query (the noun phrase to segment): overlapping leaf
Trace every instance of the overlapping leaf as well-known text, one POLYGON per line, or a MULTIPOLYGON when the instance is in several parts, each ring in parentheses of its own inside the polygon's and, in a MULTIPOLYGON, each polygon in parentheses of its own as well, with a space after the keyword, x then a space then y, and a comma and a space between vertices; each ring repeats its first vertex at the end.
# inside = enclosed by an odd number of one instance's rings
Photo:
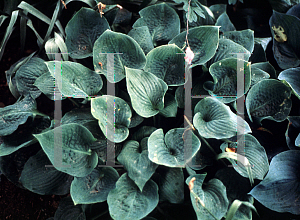
POLYGON ((278 79, 284 81, 286 81, 290 86, 294 94, 300 99, 300 78, 299 80, 300 73, 300 69, 299 67, 297 68, 291 68, 283 71, 279 74, 278 79))

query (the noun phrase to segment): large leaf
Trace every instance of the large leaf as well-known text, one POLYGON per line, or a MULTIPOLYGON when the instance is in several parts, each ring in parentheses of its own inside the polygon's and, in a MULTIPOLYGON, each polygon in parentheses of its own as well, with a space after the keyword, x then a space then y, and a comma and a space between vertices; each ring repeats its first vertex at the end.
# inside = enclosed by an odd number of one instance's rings
POLYGON ((35 117, 38 115, 45 116, 44 114, 40 113, 36 110, 36 103, 34 99, 29 95, 23 99, 16 102, 15 104, 11 105, 5 107, 0 109, 0 136, 5 136, 11 134, 15 131, 16 131, 19 126, 23 124, 27 121, 29 117, 35 117))
POLYGON ((243 119, 232 112, 229 107, 217 99, 212 97, 207 97, 198 102, 199 103, 195 106, 193 122, 195 127, 203 138, 212 138, 221 139, 234 137, 234 136, 248 133, 252 132, 249 126, 243 119))
POLYGON ((168 87, 166 83, 162 80, 151 73, 141 70, 126 68, 126 75, 127 89, 130 96, 133 109, 142 117, 150 117, 160 113, 158 112, 164 108, 164 97, 168 87))
MULTIPOLYGON (((242 149, 237 149, 237 153, 240 154, 242 153, 248 160, 250 164, 250 168, 252 169, 252 173, 253 179, 258 179, 262 181, 267 172, 268 172, 269 168, 268 158, 265 150, 263 146, 261 146, 257 139, 253 136, 249 134, 246 134, 243 136, 236 142, 228 144, 229 143, 223 143, 220 147, 223 152, 227 152, 227 149, 230 148, 230 149, 234 148, 234 149, 242 147, 242 149)), ((246 168, 240 161, 236 161, 232 159, 228 159, 233 165, 234 169, 242 176, 248 178, 248 173, 246 168)))
POLYGON ((29 158, 29 159, 25 164, 24 168, 21 174, 20 181, 24 187, 33 192, 42 195, 53 195, 51 194, 59 195, 63 195, 68 194, 70 190, 70 186, 73 179, 73 177, 65 173, 58 171, 55 167, 51 167, 51 163, 44 151, 40 150, 37 154, 29 158))
POLYGON ((142 192, 145 185, 155 171, 158 166, 158 165, 149 160, 148 155, 148 153, 147 138, 143 139, 140 145, 137 141, 129 141, 124 144, 123 149, 117 159, 120 163, 124 165, 125 169, 128 171, 128 175, 135 183, 139 188, 141 192, 142 192))
POLYGON ((279 66, 283 69, 299 66, 300 48, 300 42, 297 36, 300 30, 300 19, 295 16, 285 14, 274 11, 273 10, 273 14, 270 19, 269 24, 270 25, 273 38, 273 48, 274 56, 279 66))
POLYGON ((97 39, 94 45, 93 54, 93 62, 95 71, 98 73, 104 74, 109 82, 113 83, 118 82, 125 78, 125 67, 137 69, 143 68, 146 62, 146 58, 144 53, 139 44, 131 37, 121 33, 117 33, 109 30, 107 30, 97 39), (110 60, 109 54, 114 56, 114 59, 110 60), (107 64, 109 59, 111 63, 107 64), (113 75, 107 75, 111 73, 113 75))
POLYGON ((158 129, 149 136, 148 143, 149 158, 152 162, 170 167, 184 167, 186 163, 188 163, 191 159, 197 152, 200 149, 201 143, 197 136, 190 130, 186 130, 182 128, 177 128, 169 130, 165 136, 162 129, 158 129))
POLYGON ((29 94, 34 98, 37 98, 41 93, 41 92, 34 84, 35 80, 39 77, 45 73, 49 72, 48 71, 47 67, 42 59, 35 57, 33 57, 26 63, 19 68, 15 75, 17 88, 20 94, 24 95, 25 96, 29 94))
POLYGON ((118 172, 114 168, 110 167, 105 167, 101 166, 98 166, 88 175, 84 177, 75 177, 71 185, 70 193, 73 201, 75 205, 80 204, 86 204, 97 203, 102 202, 107 200, 107 197, 110 191, 115 188, 115 184, 119 177, 118 172))
POLYGON ((147 26, 143 26, 135 28, 131 29, 128 33, 128 36, 132 37, 141 47, 146 55, 148 53, 155 47, 153 45, 152 38, 150 34, 149 29, 147 26))
POLYGON ((245 29, 247 30, 237 31, 228 31, 223 33, 223 35, 224 37, 233 41, 241 45, 251 53, 253 52, 254 48, 254 31, 253 31, 249 29, 245 29))
POLYGON ((83 7, 76 13, 68 23, 65 29, 66 33, 66 44, 71 57, 75 59, 80 59, 85 58, 92 55, 94 43, 103 32, 110 28, 108 23, 104 16, 101 17, 99 13, 91 9, 83 7))
POLYGON ((91 112, 94 118, 98 119, 99 125, 102 131, 109 140, 113 142, 119 143, 123 141, 128 137, 129 133, 129 127, 132 114, 131 110, 129 106, 123 99, 116 97, 108 95, 103 95, 103 96, 95 98, 91 100, 91 112))
POLYGON ((150 180, 146 183, 142 192, 140 190, 135 184, 128 176, 125 172, 119 179, 116 184, 116 188, 110 191, 107 200, 111 217, 116 220, 138 220, 148 215, 157 205, 159 200, 158 191, 158 187, 154 181, 150 180))
POLYGON ((273 158, 270 164, 270 169, 267 175, 262 182, 261 182, 250 191, 250 194, 263 205, 272 210, 279 212, 289 212, 296 215, 300 215, 300 179, 299 175, 300 163, 300 151, 296 150, 289 150, 284 152, 280 153, 273 158))
POLYGON ((291 88, 294 94, 300 99, 300 77, 299 79, 300 73, 300 67, 296 68, 291 68, 283 71, 279 74, 278 79, 287 82, 291 88))
POLYGON ((159 41, 165 42, 169 41, 173 38, 180 33, 180 20, 178 15, 175 10, 165 3, 160 4, 156 4, 145 8, 139 11, 140 17, 133 25, 134 28, 140 27, 146 25, 149 29, 154 45, 156 46, 159 41))
POLYGON ((213 78, 214 82, 209 81, 204 83, 204 88, 209 91, 211 95, 223 96, 222 102, 227 103, 231 102, 243 96, 248 90, 250 86, 251 80, 251 70, 250 63, 241 59, 233 58, 228 58, 220 61, 216 62, 210 66, 209 71, 213 78), (242 81, 244 90, 238 89, 242 85, 236 85, 242 81), (226 99, 226 96, 236 96, 235 98, 231 97, 226 99), (237 68, 242 68, 242 71, 237 68))
POLYGON ((186 184, 190 186, 190 190, 192 187, 192 191, 190 194, 192 204, 197 215, 197 219, 200 220, 204 219, 208 220, 212 220, 221 219, 226 213, 229 203, 226 193, 226 188, 220 180, 216 179, 212 179, 206 184, 204 184, 204 180, 207 174, 198 174, 191 176, 186 179, 186 184), (192 185, 191 183, 192 180, 192 185))
POLYGON ((34 135, 38 140, 44 151, 47 155, 51 162, 57 170, 67 173, 70 175, 78 177, 83 177, 91 173, 96 166, 98 162, 98 157, 96 153, 89 148, 95 140, 96 140, 87 128, 75 123, 71 123, 69 124, 63 125, 54 129, 40 134, 34 135))
POLYGON ((89 96, 95 95, 99 92, 102 87, 103 83, 101 77, 93 71, 79 63, 67 61, 61 61, 61 71, 60 76, 56 76, 55 66, 57 62, 55 61, 46 62, 46 63, 51 74, 56 80, 58 84, 58 87, 62 95, 77 98, 75 97, 82 98, 89 96))
POLYGON ((250 89, 246 98, 246 106, 248 115, 251 121, 254 119, 251 117, 257 117, 259 121, 263 120, 265 118, 280 122, 286 119, 291 109, 292 102, 291 99, 291 89, 280 81, 273 79, 267 79, 261 81, 256 84, 250 89))
POLYGON ((223 59, 230 58, 239 58, 241 57, 236 57, 242 54, 245 61, 248 61, 251 54, 250 53, 247 49, 240 45, 229 39, 219 39, 219 45, 215 54, 212 59, 209 60, 206 65, 208 67, 212 64, 223 59))
POLYGON ((184 79, 185 67, 185 61, 182 55, 183 51, 179 47, 174 44, 169 45, 164 45, 157 47, 149 52, 146 57, 146 64, 144 68, 143 67, 144 71, 153 73, 153 74, 166 82, 170 86, 174 86, 183 85, 185 81, 184 79))
MULTIPOLYGON (((192 28, 189 31, 188 38, 189 44, 192 51, 194 52, 195 56, 193 60, 192 61, 192 66, 202 65, 204 64, 213 57, 216 52, 219 42, 219 28, 214 26, 202 26, 198 27, 192 28)), ((183 49, 186 45, 186 30, 178 35, 169 42, 169 44, 171 44, 175 43, 178 47, 183 49)), ((178 56, 184 56, 179 54, 178 54, 178 56)))

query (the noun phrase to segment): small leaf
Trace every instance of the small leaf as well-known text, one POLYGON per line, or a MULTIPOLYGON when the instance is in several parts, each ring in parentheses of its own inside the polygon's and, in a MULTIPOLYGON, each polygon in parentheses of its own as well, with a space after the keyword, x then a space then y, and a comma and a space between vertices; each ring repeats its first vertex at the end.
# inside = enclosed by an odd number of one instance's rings
POLYGON ((141 141, 141 147, 137 141, 129 141, 124 144, 123 149, 117 159, 120 163, 124 165, 125 169, 128 171, 128 175, 135 183, 139 188, 141 192, 142 192, 145 185, 155 171, 158 166, 158 165, 149 160, 148 155, 147 139, 142 139, 146 141, 141 141))
POLYGON ((162 80, 151 73, 141 70, 126 68, 126 77, 127 89, 130 96, 133 109, 141 116, 147 118, 155 115, 159 113, 164 107, 164 97, 168 87, 166 83, 162 80))
POLYGON ((257 117, 259 121, 263 120, 265 118, 280 122, 286 119, 291 109, 292 102, 291 99, 291 89, 278 80, 272 79, 267 79, 261 81, 256 84, 250 89, 246 98, 246 106, 248 115, 251 121, 253 121, 253 117, 257 117))
POLYGON ((235 31, 236 29, 230 19, 226 12, 225 12, 221 14, 218 18, 215 24, 217 26, 221 26, 220 29, 220 31, 224 33, 224 32, 231 31, 235 31))
POLYGON ((194 112, 195 114, 193 119, 195 128, 196 128, 202 137, 207 138, 212 138, 221 139, 233 137, 237 135, 249 133, 252 132, 250 128, 246 121, 245 121, 239 116, 233 113, 228 106, 221 102, 217 99, 212 97, 207 97, 198 102, 195 108, 194 112))
POLYGON ((206 184, 203 183, 205 178, 207 174, 198 174, 191 176, 186 179, 187 186, 194 178, 193 186, 191 190, 190 196, 191 198, 192 204, 197 215, 197 219, 200 220, 202 219, 211 220, 221 219, 226 213, 229 203, 226 194, 226 188, 220 180, 216 179, 212 179, 206 184))
POLYGON ((103 95, 103 96, 91 99, 91 112, 94 118, 98 119, 99 125, 102 131, 107 138, 112 142, 119 143, 123 141, 128 137, 129 133, 129 127, 132 114, 131 110, 129 106, 123 99, 113 96, 107 95, 103 95))
POLYGON ((253 52, 254 48, 254 31, 249 29, 245 29, 247 30, 237 31, 228 31, 223 33, 223 36, 227 39, 229 39, 241 45, 251 53, 253 52))
POLYGON ((110 28, 108 23, 104 16, 100 17, 99 13, 91 9, 83 7, 76 13, 68 23, 65 28, 66 34, 66 44, 71 57, 74 59, 82 59, 87 57, 92 56, 93 51, 93 47, 95 42, 103 32, 110 28))
POLYGON ((159 114, 163 115, 165 117, 176 117, 177 113, 177 103, 175 99, 175 97, 168 93, 167 92, 164 98, 164 109, 160 110, 159 114))
POLYGON ((110 167, 96 167, 90 174, 84 177, 75 177, 71 185, 70 193, 73 201, 75 205, 80 204, 86 204, 97 203, 102 202, 107 200, 107 197, 110 191, 115 188, 115 184, 119 177, 118 172, 114 168, 110 167))
POLYGON ((289 212, 295 215, 300 215, 300 200, 298 199, 300 196, 300 180, 299 176, 300 162, 300 150, 289 150, 280 153, 275 156, 272 160, 270 164, 270 169, 267 175, 262 182, 261 182, 250 191, 250 194, 263 205, 268 208, 277 212, 289 212))
POLYGON ((47 155, 49 159, 56 169, 63 172, 67 173, 70 175, 78 177, 83 177, 91 173, 96 166, 98 162, 98 158, 96 153, 89 148, 96 139, 93 136, 89 131, 89 130, 81 125, 73 123, 69 124, 63 125, 54 129, 40 134, 34 135, 38 140, 44 151, 47 155))
POLYGON ((116 184, 116 188, 110 191, 107 200, 111 217, 115 220, 137 220, 141 219, 145 217, 157 206, 159 199, 158 191, 158 187, 154 181, 150 180, 146 183, 142 192, 139 189, 135 184, 128 176, 125 172, 119 179, 116 184))
POLYGON ((149 136, 148 143, 149 158, 153 163, 164 165, 170 167, 184 167, 186 163, 188 163, 191 159, 197 152, 200 148, 201 144, 200 140, 197 137, 191 130, 186 130, 182 128, 177 128, 169 130, 165 136, 162 129, 158 129, 149 136))
POLYGON ((300 99, 300 81, 299 77, 300 73, 300 69, 299 67, 297 68, 291 68, 283 71, 279 74, 278 79, 282 81, 286 81, 288 83, 292 90, 295 95, 300 99))
POLYGON ((109 82, 113 83, 118 82, 125 78, 125 67, 137 69, 143 68, 146 62, 146 58, 144 53, 142 49, 138 43, 134 39, 127 35, 121 33, 117 33, 109 30, 107 30, 97 39, 94 45, 93 54, 93 62, 95 71, 98 73, 104 74, 109 82), (112 60, 109 54, 114 55, 112 60), (112 75, 107 75, 111 73, 112 75))

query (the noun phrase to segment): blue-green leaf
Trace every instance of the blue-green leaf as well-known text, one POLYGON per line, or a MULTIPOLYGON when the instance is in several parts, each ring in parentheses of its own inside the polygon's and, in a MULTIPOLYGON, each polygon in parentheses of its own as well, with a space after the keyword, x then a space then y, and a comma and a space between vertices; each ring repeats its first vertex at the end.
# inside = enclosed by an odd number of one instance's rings
POLYGON ((253 52, 254 48, 254 31, 249 29, 245 29, 247 30, 237 31, 227 31, 223 33, 223 37, 227 39, 229 39, 241 45, 251 53, 253 52))
POLYGON ((115 220, 138 220, 142 218, 147 216, 157 205, 159 200, 158 190, 158 186, 154 181, 150 180, 146 184, 142 192, 140 190, 135 184, 133 180, 131 180, 125 172, 119 179, 116 184, 116 188, 110 191, 107 200, 111 217, 115 220))
POLYGON ((137 27, 132 29, 129 31, 128 36, 132 37, 141 47, 143 50, 145 54, 149 53, 154 47, 152 40, 152 38, 150 34, 149 29, 147 26, 140 26, 142 27, 137 27))
POLYGON ((300 69, 299 67, 297 68, 291 68, 283 71, 279 74, 278 79, 282 81, 286 81, 291 88, 294 94, 300 99, 300 78, 299 80, 300 73, 300 69))

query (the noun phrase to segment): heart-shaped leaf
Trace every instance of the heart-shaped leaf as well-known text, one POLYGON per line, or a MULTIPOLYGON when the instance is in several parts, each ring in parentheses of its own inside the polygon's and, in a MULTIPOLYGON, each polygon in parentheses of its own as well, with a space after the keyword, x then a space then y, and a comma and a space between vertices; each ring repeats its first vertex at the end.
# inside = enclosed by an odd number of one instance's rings
POLYGON ((95 95, 99 92, 102 87, 103 83, 101 77, 93 71, 82 65, 83 64, 67 61, 61 61, 61 72, 59 76, 56 76, 55 65, 59 62, 54 61, 46 62, 46 63, 51 74, 56 80, 58 84, 58 87, 62 95, 77 98, 75 97, 81 98, 89 96, 95 95))
POLYGON ((23 100, 18 100, 15 104, 11 105, 5 107, 0 109, 0 136, 4 136, 12 134, 13 132, 17 130, 18 126, 23 124, 27 121, 29 117, 35 118, 37 115, 46 116, 45 114, 39 113, 36 109, 36 103, 34 99, 29 95, 22 99, 23 100))
POLYGON ((40 134, 34 135, 38 140, 44 151, 47 155, 51 162, 57 170, 67 173, 70 175, 78 177, 83 177, 91 173, 96 166, 98 162, 98 157, 96 153, 89 148, 95 140, 96 140, 87 128, 75 123, 71 123, 69 124, 63 125, 54 129, 40 134))
POLYGON ((254 31, 249 29, 245 29, 247 30, 237 31, 228 31, 223 33, 224 38, 229 39, 241 45, 251 53, 253 52, 254 48, 254 31))
POLYGON ((141 70, 126 68, 126 75, 127 89, 130 96, 133 109, 141 116, 147 118, 155 115, 159 113, 164 107, 164 97, 168 87, 166 83, 162 80, 153 74, 152 73, 141 70))
POLYGON ((213 138, 220 139, 229 138, 238 135, 249 133, 252 132, 247 122, 243 119, 232 112, 228 106, 221 102, 217 99, 212 97, 207 97, 198 102, 195 108, 194 113, 195 114, 193 119, 195 128, 196 128, 202 137, 207 138, 213 138))
POLYGON ((108 29, 110 30, 109 24, 104 16, 101 17, 98 12, 88 8, 83 7, 76 13, 68 23, 65 28, 66 34, 66 44, 71 57, 75 59, 80 59, 88 57, 92 55, 94 43, 102 33, 108 29))
POLYGON ((300 99, 300 81, 299 77, 300 73, 300 69, 299 67, 297 68, 291 68, 283 71, 279 74, 278 79, 284 81, 286 81, 290 86, 294 94, 300 99))
POLYGON ((173 38, 180 33, 180 20, 178 15, 175 10, 165 3, 155 4, 147 7, 139 11, 140 17, 133 25, 134 28, 140 27, 146 25, 149 29, 152 39, 155 47, 159 41, 165 42, 169 41, 173 38))
POLYGON ((93 62, 95 71, 98 73, 104 74, 109 82, 113 83, 118 82, 125 78, 125 67, 137 69, 143 68, 146 62, 146 58, 144 53, 142 49, 138 43, 131 37, 121 33, 117 33, 109 30, 107 30, 97 39, 94 45, 93 54, 93 62))
POLYGON ((119 176, 118 172, 114 168, 110 167, 105 167, 98 166, 88 175, 84 177, 75 177, 71 185, 70 193, 73 201, 75 205, 80 204, 86 204, 97 203, 102 202, 107 200, 107 197, 110 191, 115 188, 116 181, 118 180, 119 176))
POLYGON ((143 71, 154 73, 153 74, 166 82, 170 86, 175 86, 184 84, 185 61, 182 56, 183 52, 179 47, 174 44, 169 45, 164 45, 157 47, 149 52, 146 57, 146 64, 143 71))
POLYGON ((170 167, 184 167, 189 161, 197 152, 200 149, 201 143, 197 136, 190 130, 186 130, 182 128, 177 128, 169 130, 165 136, 162 129, 158 129, 149 136, 148 143, 149 158, 153 163, 164 165, 170 167))
POLYGON ((167 201, 174 204, 181 203, 184 201, 184 174, 182 168, 175 168, 163 167, 161 172, 159 172, 159 189, 160 201, 167 201))
POLYGON ((235 31, 236 29, 230 19, 226 12, 226 11, 222 13, 218 18, 215 24, 217 26, 221 26, 220 29, 220 31, 224 33, 224 32, 231 31, 235 31))
POLYGON ((104 134, 109 140, 114 142, 119 143, 123 141, 128 137, 129 133, 129 127, 132 114, 131 110, 129 106, 123 99, 113 96, 107 95, 103 95, 103 96, 95 98, 91 100, 91 112, 94 118, 98 119, 99 125, 101 129, 104 134))
POLYGON ((141 47, 146 55, 148 53, 154 48, 151 35, 147 26, 140 26, 142 27, 137 27, 132 29, 128 32, 128 36, 132 37, 141 47))
POLYGON ((216 62, 210 66, 209 71, 214 80, 214 82, 209 81, 204 83, 204 88, 209 91, 210 95, 225 96, 222 98, 222 102, 227 103, 231 102, 243 96, 248 90, 250 86, 251 80, 251 70, 250 63, 245 61, 241 59, 233 58, 228 58, 220 61, 216 62), (243 83, 245 88, 238 87, 237 83, 243 83), (236 98, 231 97, 226 99, 226 96, 236 96, 236 98), (237 68, 243 68, 243 71, 241 71, 237 68))
MULTIPOLYGON (((253 178, 256 179, 263 180, 264 176, 265 176, 269 169, 269 167, 268 158, 265 150, 263 146, 261 146, 257 139, 251 135, 250 134, 246 134, 243 136, 236 142, 228 144, 229 143, 223 143, 220 147, 223 152, 227 152, 228 147, 229 148, 233 149, 232 148, 236 149, 238 154, 243 154, 248 160, 251 166, 253 178)), ((232 159, 229 159, 234 166, 233 166, 236 171, 242 176, 248 178, 248 173, 246 169, 242 164, 238 162, 238 163, 232 159)))
POLYGON ((146 216, 157 206, 159 199, 158 190, 158 186, 154 181, 150 180, 146 183, 142 192, 140 190, 135 184, 133 180, 131 180, 125 172, 119 179, 116 184, 116 188, 110 191, 107 200, 111 217, 115 220, 137 220, 141 219, 146 216))
POLYGON ((139 188, 141 192, 142 192, 145 185, 155 171, 158 166, 158 165, 149 160, 148 155, 147 139, 142 139, 145 140, 141 142, 141 146, 138 145, 140 144, 136 141, 129 141, 124 144, 123 149, 117 159, 120 163, 124 165, 125 169, 128 171, 128 175, 135 183, 139 188))
POLYGON ((291 109, 292 102, 291 99, 291 89, 280 81, 273 79, 266 79, 261 81, 256 84, 250 89, 246 98, 246 106, 248 115, 251 121, 253 120, 252 117, 257 117, 259 121, 263 120, 265 118, 280 122, 286 119, 291 109))
POLYGON ((48 69, 43 60, 39 58, 35 57, 33 57, 26 63, 21 66, 16 73, 15 77, 16 81, 17 88, 20 94, 21 94, 25 96, 29 94, 31 94, 31 95, 34 99, 40 96, 41 92, 34 84, 35 80, 43 74, 48 72, 48 69))
POLYGON ((215 54, 207 63, 206 66, 208 67, 214 63, 222 60, 228 58, 242 58, 237 56, 243 56, 242 60, 248 61, 250 57, 251 53, 245 48, 242 45, 238 44, 231 40, 227 39, 219 39, 219 44, 215 54))
POLYGON ((51 194, 59 195, 63 195, 68 194, 70 190, 70 186, 73 179, 73 177, 65 173, 59 171, 52 166, 50 161, 44 151, 40 150, 37 154, 29 158, 29 160, 25 163, 24 168, 21 174, 20 181, 25 188, 35 193, 42 195, 53 195, 51 194))
POLYGON ((189 185, 192 204, 197 215, 197 219, 200 220, 202 219, 211 220, 221 219, 226 213, 229 203, 226 193, 226 188, 220 180, 216 179, 212 179, 206 184, 204 184, 204 180, 207 174, 195 174, 197 175, 189 176, 186 180, 186 184, 189 185))
POLYGON ((279 66, 283 69, 299 66, 300 46, 300 40, 296 37, 300 30, 300 19, 295 16, 281 13, 274 11, 273 10, 273 14, 270 19, 269 22, 273 38, 273 48, 274 56, 279 66), (291 61, 295 61, 294 63, 291 61))
MULTIPOLYGON (((193 60, 192 61, 192 66, 202 65, 204 64, 213 57, 216 52, 218 46, 219 40, 219 28, 215 26, 202 26, 198 27, 192 28, 189 30, 188 39, 191 50, 194 52, 195 56, 193 60)), ((170 44, 175 44, 180 48, 184 49, 186 45, 186 31, 184 31, 172 39, 169 43, 170 44)), ((178 56, 183 56, 179 54, 178 54, 178 56)))
POLYGON ((296 215, 300 215, 300 200, 298 199, 300 196, 300 180, 299 176, 300 162, 300 150, 289 150, 278 154, 273 158, 270 164, 270 169, 267 175, 262 182, 261 182, 250 191, 250 194, 263 205, 272 210, 279 212, 289 212, 296 215))

